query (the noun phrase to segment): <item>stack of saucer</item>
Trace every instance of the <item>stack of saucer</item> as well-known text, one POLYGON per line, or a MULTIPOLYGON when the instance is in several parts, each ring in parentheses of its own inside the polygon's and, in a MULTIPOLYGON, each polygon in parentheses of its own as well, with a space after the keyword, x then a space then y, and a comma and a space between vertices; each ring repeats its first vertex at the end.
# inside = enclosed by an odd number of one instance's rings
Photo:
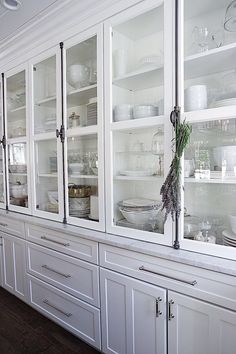
POLYGON ((223 236, 223 244, 226 246, 236 247, 236 234, 230 230, 225 230, 222 232, 223 236))

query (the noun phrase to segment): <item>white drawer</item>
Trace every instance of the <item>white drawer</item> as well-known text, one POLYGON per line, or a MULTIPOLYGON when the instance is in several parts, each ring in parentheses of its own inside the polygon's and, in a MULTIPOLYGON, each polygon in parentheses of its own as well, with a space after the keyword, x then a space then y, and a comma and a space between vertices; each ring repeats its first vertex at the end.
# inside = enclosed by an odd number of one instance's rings
POLYGON ((100 311, 96 308, 77 299, 72 296, 67 294, 60 290, 33 277, 28 274, 28 283, 30 295, 30 304, 39 311, 71 332, 84 340, 93 346, 99 349, 101 348, 100 331, 100 311))
POLYGON ((102 266, 144 281, 191 296, 234 310, 236 310, 236 277, 231 276, 207 270, 200 268, 179 263, 151 256, 106 245, 100 244, 100 265, 102 266))
POLYGON ((43 247, 27 242, 27 271, 31 274, 85 301, 95 306, 99 307, 99 277, 98 266, 71 257, 43 247))
POLYGON ((21 238, 25 238, 25 231, 24 222, 17 220, 16 220, 13 218, 9 218, 4 216, 0 216, 0 231, 2 231, 13 235, 21 238))
POLYGON ((29 224, 26 224, 26 239, 30 241, 50 248, 55 250, 93 263, 98 264, 98 246, 97 242, 92 241, 88 240, 75 236, 70 235, 65 233, 55 231, 41 227, 29 224))

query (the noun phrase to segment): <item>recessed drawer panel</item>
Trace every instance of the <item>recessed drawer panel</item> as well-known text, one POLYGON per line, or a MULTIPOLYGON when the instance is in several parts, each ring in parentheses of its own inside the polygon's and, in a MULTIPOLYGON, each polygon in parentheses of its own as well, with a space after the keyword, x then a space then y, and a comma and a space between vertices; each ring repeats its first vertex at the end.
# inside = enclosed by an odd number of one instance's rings
POLYGON ((106 245, 100 245, 100 264, 104 267, 133 277, 172 290, 210 302, 217 304, 221 306, 236 310, 236 277, 231 276, 200 268, 151 256, 106 245))
POLYGON ((33 275, 83 300, 96 306, 99 306, 99 289, 98 266, 65 255, 28 242, 27 245, 27 271, 33 275))
POLYGON ((16 220, 12 218, 8 218, 4 216, 0 216, 0 231, 2 231, 16 236, 21 238, 25 238, 25 231, 24 222, 17 220, 16 220))
POLYGON ((79 300, 68 294, 64 293, 64 292, 29 275, 28 276, 28 282, 30 294, 30 302, 32 306, 45 315, 90 344, 99 349, 101 348, 100 333, 100 311, 96 308, 79 300))
POLYGON ((50 248, 55 250, 93 263, 98 264, 98 244, 95 242, 75 236, 70 235, 48 229, 34 225, 26 224, 26 239, 30 241, 50 248))

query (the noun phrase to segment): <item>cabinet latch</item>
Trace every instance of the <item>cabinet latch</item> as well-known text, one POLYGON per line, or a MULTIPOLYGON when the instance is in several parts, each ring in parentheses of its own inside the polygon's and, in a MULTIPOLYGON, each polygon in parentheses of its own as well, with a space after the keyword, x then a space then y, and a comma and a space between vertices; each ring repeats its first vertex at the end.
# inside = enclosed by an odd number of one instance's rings
POLYGON ((2 144, 4 150, 6 147, 6 137, 4 134, 1 141, 0 139, 0 143, 2 144))
POLYGON ((172 312, 172 306, 174 303, 175 302, 171 299, 168 303, 168 320, 170 321, 175 318, 174 314, 172 312))
POLYGON ((174 128, 176 127, 176 126, 180 121, 180 114, 181 108, 178 106, 174 106, 174 110, 171 112, 170 116, 170 120, 174 128))
POLYGON ((65 141, 65 129, 63 125, 62 124, 60 130, 56 129, 56 137, 59 138, 59 136, 62 143, 65 141))
POLYGON ((162 313, 159 309, 159 304, 162 300, 162 298, 158 297, 156 300, 156 317, 160 317, 158 316, 162 315, 162 313))

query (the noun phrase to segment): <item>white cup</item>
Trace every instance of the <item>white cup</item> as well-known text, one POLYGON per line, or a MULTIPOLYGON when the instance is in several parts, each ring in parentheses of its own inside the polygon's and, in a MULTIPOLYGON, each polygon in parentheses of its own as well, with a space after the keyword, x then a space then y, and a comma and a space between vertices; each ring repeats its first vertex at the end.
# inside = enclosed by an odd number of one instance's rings
POLYGON ((124 75, 127 71, 127 50, 121 48, 116 50, 115 50, 113 54, 114 68, 114 76, 117 77, 124 75))
POLYGON ((207 89, 206 85, 195 85, 188 87, 185 91, 185 109, 186 111, 190 111, 206 109, 207 107, 207 89))

